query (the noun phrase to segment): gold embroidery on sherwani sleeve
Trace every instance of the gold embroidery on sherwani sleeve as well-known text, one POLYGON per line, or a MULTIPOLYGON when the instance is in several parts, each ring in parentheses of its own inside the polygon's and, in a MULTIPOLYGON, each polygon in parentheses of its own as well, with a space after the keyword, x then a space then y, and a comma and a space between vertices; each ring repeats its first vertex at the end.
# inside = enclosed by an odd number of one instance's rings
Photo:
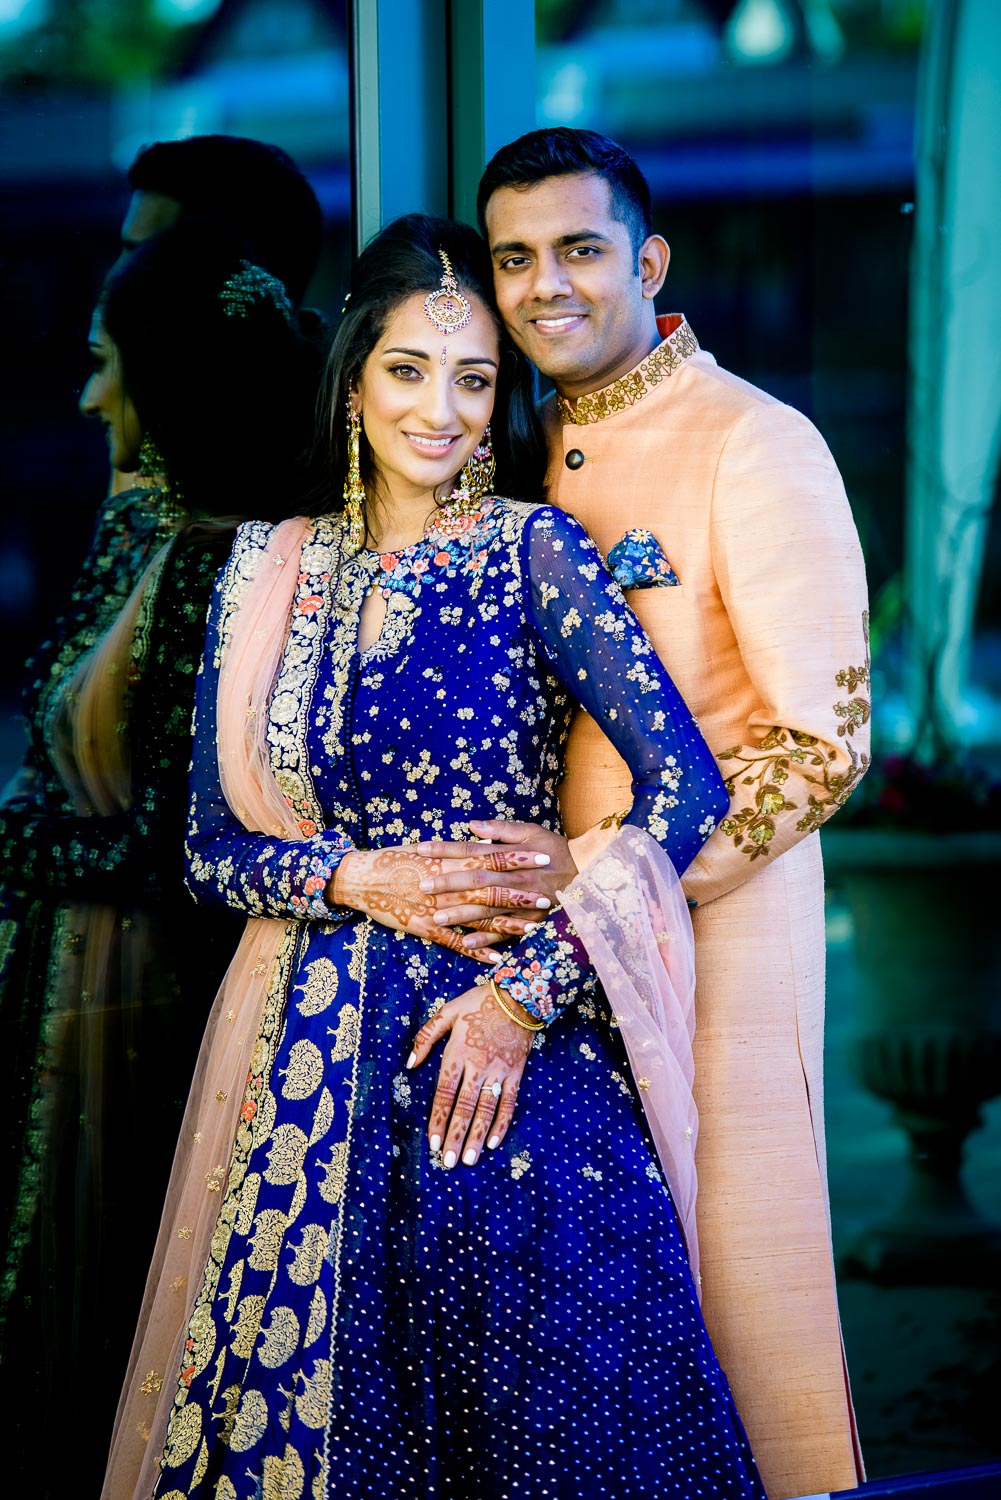
MULTIPOLYGON (((861 617, 866 659, 859 667, 849 666, 836 673, 836 685, 855 695, 846 703, 841 701, 834 703, 834 712, 841 721, 837 729, 837 736, 843 740, 849 759, 848 768, 843 772, 834 772, 828 767, 822 780, 806 778, 822 788, 822 795, 810 794, 807 812, 797 825, 797 830, 810 831, 817 828, 844 804, 868 768, 871 759, 866 752, 858 752, 850 740, 854 732, 868 723, 871 711, 869 692, 871 691, 869 629, 869 616, 866 610, 861 617), (860 687, 868 691, 863 694, 857 693, 860 687)), ((836 753, 832 750, 828 759, 833 762, 836 753)))
POLYGON ((842 742, 849 761, 846 770, 836 770, 840 751, 834 746, 822 748, 817 737, 775 725, 755 750, 738 745, 720 753, 719 762, 737 762, 732 772, 723 771, 732 803, 739 795, 738 788, 747 788, 745 805, 730 812, 719 825, 721 831, 752 860, 769 853, 769 846, 777 833, 776 818, 782 813, 800 811, 800 806, 786 795, 786 785, 793 775, 817 790, 809 792, 805 811, 795 825, 797 832, 806 833, 819 828, 847 799, 869 766, 869 755, 857 751, 850 738, 855 731, 868 723, 871 709, 868 696, 857 691, 870 686, 869 623, 868 611, 861 617, 866 660, 860 665, 841 669, 835 676, 835 684, 853 695, 848 702, 836 701, 832 708, 837 721, 836 738, 842 742))

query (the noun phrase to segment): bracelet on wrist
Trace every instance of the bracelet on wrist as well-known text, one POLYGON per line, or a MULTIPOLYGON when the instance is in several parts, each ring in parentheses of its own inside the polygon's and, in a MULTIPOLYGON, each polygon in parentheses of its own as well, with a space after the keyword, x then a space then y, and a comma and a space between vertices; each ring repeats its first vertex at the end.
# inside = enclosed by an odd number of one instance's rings
POLYGON ((545 1022, 531 1020, 517 1003, 505 996, 503 992, 493 979, 488 979, 486 983, 494 1001, 507 1017, 520 1027, 534 1032, 545 1029, 545 1022))

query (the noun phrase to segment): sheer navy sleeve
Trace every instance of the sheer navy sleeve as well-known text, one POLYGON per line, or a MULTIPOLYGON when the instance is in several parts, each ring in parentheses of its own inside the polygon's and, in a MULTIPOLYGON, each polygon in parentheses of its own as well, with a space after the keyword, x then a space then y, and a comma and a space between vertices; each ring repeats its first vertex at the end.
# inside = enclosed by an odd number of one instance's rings
MULTIPOLYGON (((529 519, 522 537, 521 571, 529 619, 542 657, 576 700, 601 726, 632 772, 633 804, 623 820, 646 830, 666 852, 680 875, 687 867, 730 804, 724 782, 708 745, 590 537, 572 517, 554 508, 541 508, 529 519)), ((547 1023, 593 981, 584 949, 566 913, 558 910, 517 945, 490 976, 530 1012, 547 1023)))
POLYGON ((333 923, 356 915, 351 909, 328 906, 323 893, 343 855, 353 848, 351 841, 338 831, 319 832, 302 840, 288 840, 248 831, 231 810, 222 792, 217 758, 217 700, 219 673, 228 617, 232 612, 248 551, 260 549, 262 533, 267 534, 258 522, 241 528, 229 563, 221 570, 211 600, 204 653, 196 687, 193 748, 190 784, 191 797, 186 846, 186 884, 196 900, 234 908, 254 917, 311 918, 333 923))

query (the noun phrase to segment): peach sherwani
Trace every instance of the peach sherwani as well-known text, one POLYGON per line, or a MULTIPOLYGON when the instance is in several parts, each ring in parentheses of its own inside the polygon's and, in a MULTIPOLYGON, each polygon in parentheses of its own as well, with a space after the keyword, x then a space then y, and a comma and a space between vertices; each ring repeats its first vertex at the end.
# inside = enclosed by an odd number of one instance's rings
MULTIPOLYGON (((696 940, 696 1100, 699 1111, 697 1212, 704 1316, 721 1363, 727 1371, 771 1500, 857 1485, 862 1476, 844 1362, 831 1249, 823 1122, 824 903, 818 828, 843 802, 867 765, 869 705, 866 584, 860 545, 839 473, 821 436, 801 414, 719 368, 678 315, 657 321, 666 339, 629 376, 571 406, 550 396, 545 409, 551 452, 549 497, 582 521, 606 556, 635 529, 625 548, 656 564, 622 576, 632 605, 719 759, 731 796, 730 810, 684 877, 696 940)), ((631 804, 629 772, 593 720, 578 713, 571 733, 562 801, 571 837, 631 804)))

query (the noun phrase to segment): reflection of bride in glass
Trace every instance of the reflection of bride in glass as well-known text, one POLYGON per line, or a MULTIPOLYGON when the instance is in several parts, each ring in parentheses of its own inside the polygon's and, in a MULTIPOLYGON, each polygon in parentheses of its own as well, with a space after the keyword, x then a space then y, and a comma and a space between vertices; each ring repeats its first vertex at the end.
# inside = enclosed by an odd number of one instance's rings
POLYGON ((157 473, 102 503, 87 556, 60 618, 55 608, 25 674, 26 759, 0 808, 0 1085, 5 1109, 0 1211, 6 1243, 0 1282, 0 1404, 12 1429, 59 1431, 62 1440, 39 1473, 38 1454, 17 1443, 5 1476, 13 1491, 44 1495, 96 1490, 105 1460, 115 1395, 102 1386, 67 1409, 65 1391, 124 1365, 157 1227, 199 1035, 240 930, 235 915, 194 906, 184 886, 183 847, 194 689, 212 583, 232 544, 235 512, 258 515, 262 506, 297 503, 298 454, 311 438, 309 414, 319 384, 320 358, 293 326, 283 287, 249 262, 243 237, 228 228, 189 221, 137 246, 108 274, 89 338, 94 367, 81 398, 81 412, 103 424, 111 463, 132 472, 144 456, 157 473))
POLYGON ((411 847, 425 838, 464 838, 471 818, 497 815, 557 826, 556 786, 573 699, 601 718, 635 774, 635 800, 624 830, 574 847, 579 866, 618 863, 589 899, 590 871, 569 894, 587 931, 631 930, 638 955, 644 903, 620 884, 630 859, 666 892, 653 947, 659 968, 681 973, 690 930, 671 866, 686 867, 727 801, 711 754, 589 539, 563 512, 493 495, 537 486, 543 455, 530 398, 529 371, 498 330, 485 247, 466 227, 414 215, 387 228, 361 256, 329 361, 333 479, 345 489, 345 512, 242 529, 215 595, 197 706, 188 882, 199 899, 236 906, 252 917, 209 1020, 116 1429, 105 1495, 340 1496, 715 1494, 761 1496, 753 1460, 702 1323, 686 1245, 640 1100, 650 1078, 635 1077, 576 928, 562 908, 533 927, 492 965, 422 937, 419 879, 430 863, 411 847), (436 317, 438 291, 449 292, 448 321, 436 317))

